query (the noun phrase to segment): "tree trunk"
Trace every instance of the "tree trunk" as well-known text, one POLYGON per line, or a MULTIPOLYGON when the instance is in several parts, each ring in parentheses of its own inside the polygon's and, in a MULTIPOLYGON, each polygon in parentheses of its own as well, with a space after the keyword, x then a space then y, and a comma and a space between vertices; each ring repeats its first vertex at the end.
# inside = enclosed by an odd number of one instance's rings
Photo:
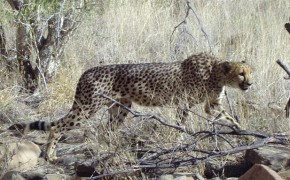
POLYGON ((7 68, 10 70, 10 67, 7 60, 8 58, 8 54, 6 46, 6 39, 4 31, 1 25, 0 28, 0 60, 3 62, 5 62, 7 68))
POLYGON ((17 27, 16 43, 17 55, 17 61, 19 66, 19 70, 23 78, 23 85, 27 92, 33 93, 38 88, 39 84, 45 84, 53 79, 58 69, 60 56, 62 55, 64 46, 68 39, 70 34, 75 30, 77 25, 81 22, 80 18, 85 11, 86 6, 79 8, 70 7, 66 12, 64 9, 66 1, 53 1, 50 3, 55 3, 55 13, 47 19, 42 19, 46 11, 45 6, 41 7, 42 4, 37 5, 37 13, 34 9, 34 1, 29 4, 29 0, 7 0, 13 10, 19 11, 16 17, 17 27), (75 13, 77 9, 78 13, 75 13))
POLYGON ((28 24, 25 24, 25 19, 23 19, 21 14, 25 9, 29 2, 29 0, 7 0, 13 10, 17 10, 20 15, 18 20, 16 18, 17 22, 16 43, 17 54, 17 58, 19 70, 23 78, 23 83, 24 89, 28 92, 33 93, 37 87, 37 77, 36 75, 30 59, 31 57, 31 41, 29 35, 29 28, 28 24))
POLYGON ((29 33, 25 24, 19 23, 17 29, 16 41, 17 57, 19 68, 19 70, 23 77, 23 83, 24 87, 28 92, 33 93, 37 87, 37 77, 34 69, 30 60, 31 56, 30 44, 31 44, 29 36, 29 33))

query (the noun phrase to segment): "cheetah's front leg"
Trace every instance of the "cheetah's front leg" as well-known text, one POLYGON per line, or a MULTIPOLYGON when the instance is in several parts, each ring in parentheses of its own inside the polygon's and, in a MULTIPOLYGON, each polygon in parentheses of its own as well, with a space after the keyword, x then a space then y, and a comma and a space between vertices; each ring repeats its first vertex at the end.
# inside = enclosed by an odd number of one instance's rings
POLYGON ((205 107, 205 109, 206 113, 210 115, 215 117, 215 120, 224 120, 228 121, 233 124, 236 128, 241 129, 242 129, 242 126, 230 115, 224 110, 221 104, 221 102, 220 98, 215 98, 210 101, 206 102, 205 107))
POLYGON ((243 129, 241 125, 238 123, 236 119, 235 119, 224 110, 222 110, 221 109, 220 114, 222 114, 222 118, 220 119, 224 119, 223 118, 229 121, 236 127, 241 130, 242 129, 243 129))

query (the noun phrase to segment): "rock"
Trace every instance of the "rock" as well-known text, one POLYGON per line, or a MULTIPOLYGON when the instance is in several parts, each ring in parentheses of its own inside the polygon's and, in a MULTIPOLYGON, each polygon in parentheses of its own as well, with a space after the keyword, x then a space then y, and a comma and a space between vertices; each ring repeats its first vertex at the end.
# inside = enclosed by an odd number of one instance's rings
POLYGON ((290 180, 290 170, 285 170, 287 171, 282 171, 278 173, 282 178, 286 180, 290 180))
POLYGON ((159 178, 159 180, 193 180, 193 178, 188 176, 180 176, 174 177, 174 175, 168 174, 164 174, 163 176, 162 174, 159 178))
POLYGON ((32 142, 28 141, 24 141, 22 142, 5 144, 1 146, 0 147, 0 167, 2 167, 9 171, 13 170, 16 171, 26 171, 31 169, 37 164, 39 155, 40 155, 41 151, 39 147, 40 146, 38 146, 32 142))
POLYGON ((194 180, 193 177, 184 176, 180 176, 173 179, 174 180, 194 180))
POLYGON ((2 180, 25 180, 25 178, 21 176, 20 172, 16 171, 9 171, 8 173, 7 171, 1 179, 2 180))
POLYGON ((71 179, 73 178, 66 175, 56 174, 48 174, 46 175, 45 175, 44 179, 47 180, 62 180, 71 179))
POLYGON ((268 167, 264 165, 260 164, 256 164, 242 176, 238 179, 241 180, 249 180, 253 179, 258 180, 283 180, 277 173, 268 167))
POLYGON ((164 174, 166 175, 161 175, 159 178, 159 180, 173 180, 174 178, 174 176, 170 174, 164 174))
POLYGON ((47 173, 47 171, 43 168, 37 168, 39 169, 35 169, 28 171, 23 172, 22 175, 25 179, 30 180, 40 180, 44 179, 44 177, 47 173))
POLYGON ((210 161, 205 164, 204 176, 208 179, 211 179, 218 176, 231 177, 239 177, 241 176, 249 170, 252 166, 252 164, 248 162, 245 161, 242 157, 242 155, 239 156, 241 157, 235 157, 232 159, 228 159, 226 163, 226 164, 220 162, 222 161, 210 161))
POLYGON ((91 177, 96 176, 101 174, 97 172, 96 171, 96 167, 98 163, 94 161, 84 161, 86 162, 79 163, 77 162, 75 166, 76 175, 80 177, 91 177))
POLYGON ((277 145, 273 146, 274 145, 269 145, 267 146, 262 147, 255 149, 247 150, 245 156, 245 160, 253 164, 263 164, 268 166, 275 171, 279 171, 284 170, 288 168, 290 163, 290 149, 284 146, 277 145))

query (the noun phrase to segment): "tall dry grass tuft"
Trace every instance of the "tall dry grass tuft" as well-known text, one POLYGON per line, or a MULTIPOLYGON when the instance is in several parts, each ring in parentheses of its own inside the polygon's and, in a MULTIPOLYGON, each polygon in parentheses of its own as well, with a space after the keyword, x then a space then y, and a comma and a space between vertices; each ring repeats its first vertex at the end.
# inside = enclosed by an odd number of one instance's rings
POLYGON ((43 101, 39 104, 38 111, 45 116, 49 116, 51 113, 56 112, 60 113, 64 109, 68 110, 71 106, 73 104, 73 100, 78 79, 81 75, 83 71, 83 69, 80 65, 74 64, 70 64, 69 67, 64 67, 59 70, 58 75, 54 81, 46 85, 48 86, 44 88, 42 92, 45 96, 43 101))

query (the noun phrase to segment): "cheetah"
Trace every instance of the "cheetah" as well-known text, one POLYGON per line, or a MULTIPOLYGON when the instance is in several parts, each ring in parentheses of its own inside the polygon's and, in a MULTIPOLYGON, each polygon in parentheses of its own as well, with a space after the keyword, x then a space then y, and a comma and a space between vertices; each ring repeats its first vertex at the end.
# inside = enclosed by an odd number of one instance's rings
POLYGON ((192 55, 183 61, 168 63, 121 64, 99 66, 89 69, 82 74, 77 85, 74 102, 68 114, 62 118, 53 122, 37 121, 25 124, 21 124, 24 131, 31 130, 41 130, 50 131, 46 152, 46 158, 51 161, 56 159, 55 152, 56 145, 62 134, 69 130, 79 128, 84 120, 93 116, 101 107, 105 105, 109 107, 109 119, 108 123, 122 123, 129 112, 119 105, 99 95, 102 94, 118 101, 127 107, 131 108, 133 102, 143 106, 163 106, 167 104, 176 104, 177 110, 182 102, 189 102, 189 106, 204 102, 205 104, 205 112, 214 117, 217 113, 221 114, 232 122, 235 127, 240 128, 242 127, 228 114, 223 109, 221 103, 223 92, 225 86, 236 88, 247 91, 252 84, 252 70, 250 66, 243 61, 239 62, 223 61, 205 53, 201 53, 192 55))

